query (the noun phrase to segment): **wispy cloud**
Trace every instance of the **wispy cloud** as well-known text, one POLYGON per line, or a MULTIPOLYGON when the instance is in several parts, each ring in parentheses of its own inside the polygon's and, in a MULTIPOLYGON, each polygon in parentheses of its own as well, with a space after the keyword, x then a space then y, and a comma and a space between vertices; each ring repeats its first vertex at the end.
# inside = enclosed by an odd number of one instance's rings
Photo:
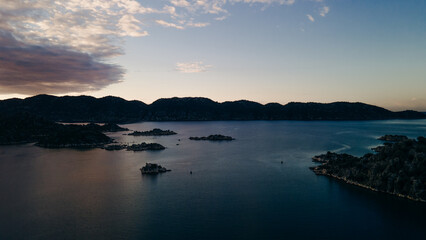
POLYGON ((228 17, 226 16, 222 16, 220 17, 216 17, 215 20, 220 21, 222 21, 226 19, 228 17))
POLYGON ((328 6, 323 6, 320 10, 320 16, 324 17, 329 13, 330 9, 328 6))
POLYGON ((207 22, 200 22, 192 23, 194 22, 189 22, 188 21, 187 26, 192 27, 205 27, 209 25, 211 24, 207 22))
POLYGON ((308 19, 312 22, 315 22, 315 20, 313 16, 309 14, 306 15, 308 19))
POLYGON ((232 2, 236 2, 253 3, 271 4, 275 3, 283 5, 291 5, 295 3, 295 0, 229 0, 232 2))
MULTIPOLYGON (((210 25, 211 21, 221 21, 227 18, 231 15, 227 9, 227 5, 248 4, 251 6, 259 6, 264 9, 272 5, 293 5, 296 0, 168 0, 168 4, 173 7, 173 16, 168 19, 163 18, 162 20, 168 23, 173 23, 177 26, 182 26, 181 30, 188 27, 205 27, 210 25), (197 23, 193 23, 195 20, 202 18, 204 22, 197 23)), ((171 25, 165 24, 162 26, 171 27, 171 25)))
POLYGON ((182 73, 194 73, 205 72, 209 69, 213 67, 212 65, 207 65, 202 62, 203 61, 199 61, 197 62, 180 62, 176 63, 176 70, 182 73))
MULTIPOLYGON (((226 14, 229 12, 225 9, 225 5, 229 3, 233 4, 238 3, 243 3, 252 5, 256 3, 266 5, 276 4, 283 5, 291 5, 295 3, 295 0, 227 0, 169 0, 170 4, 176 7, 183 8, 190 12, 194 12, 208 14, 226 14)), ((220 18, 222 17, 217 17, 220 18)))
POLYGON ((173 23, 167 22, 163 20, 156 20, 156 23, 165 27, 169 27, 179 29, 184 29, 184 27, 173 23))
POLYGON ((191 6, 191 3, 186 0, 170 0, 170 3, 176 6, 181 7, 187 7, 191 6))

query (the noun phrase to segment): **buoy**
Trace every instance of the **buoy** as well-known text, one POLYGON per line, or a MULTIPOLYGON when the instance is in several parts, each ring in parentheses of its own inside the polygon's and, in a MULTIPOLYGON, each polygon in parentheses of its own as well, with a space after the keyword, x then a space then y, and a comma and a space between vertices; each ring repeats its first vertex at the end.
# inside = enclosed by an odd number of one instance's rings
POLYGON ((190 171, 190 174, 192 174, 192 171, 190 171))
POLYGON ((283 164, 283 161, 281 161, 281 164, 283 164))

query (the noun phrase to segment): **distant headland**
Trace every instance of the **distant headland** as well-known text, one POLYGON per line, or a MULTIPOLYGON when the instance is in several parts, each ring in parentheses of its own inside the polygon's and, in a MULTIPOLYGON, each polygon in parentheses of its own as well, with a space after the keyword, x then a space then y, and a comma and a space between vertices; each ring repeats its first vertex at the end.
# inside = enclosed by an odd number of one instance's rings
POLYGON ((13 98, 0 101, 0 112, 4 115, 20 113, 27 113, 38 116, 51 121, 62 122, 101 122, 126 123, 142 121, 204 121, 227 120, 333 120, 341 121, 346 120, 375 120, 398 119, 426 119, 426 114, 410 110, 398 112, 394 112, 383 108, 358 102, 354 103, 349 102, 319 103, 302 103, 292 102, 285 105, 274 103, 262 104, 246 100, 234 101, 229 101, 221 103, 213 101, 207 98, 193 97, 160 99, 148 105, 140 101, 130 101, 117 97, 110 96, 101 98, 96 98, 89 96, 66 96, 60 97, 48 95, 39 95, 22 99, 13 98))

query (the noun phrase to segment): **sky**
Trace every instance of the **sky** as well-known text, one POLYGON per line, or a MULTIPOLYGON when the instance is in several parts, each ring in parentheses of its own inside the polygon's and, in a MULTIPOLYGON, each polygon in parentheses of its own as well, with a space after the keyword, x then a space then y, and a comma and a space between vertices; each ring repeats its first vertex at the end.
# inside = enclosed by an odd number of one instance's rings
POLYGON ((140 100, 148 104, 160 98, 179 97, 206 97, 219 102, 245 99, 262 103, 277 102, 283 104, 290 102, 329 102, 340 101, 363 102, 395 110, 411 109, 426 112, 426 1, 386 0, 365 1, 337 0, 0 0, 0 99, 16 97, 22 98, 38 94, 68 95, 117 96, 130 100, 140 100))

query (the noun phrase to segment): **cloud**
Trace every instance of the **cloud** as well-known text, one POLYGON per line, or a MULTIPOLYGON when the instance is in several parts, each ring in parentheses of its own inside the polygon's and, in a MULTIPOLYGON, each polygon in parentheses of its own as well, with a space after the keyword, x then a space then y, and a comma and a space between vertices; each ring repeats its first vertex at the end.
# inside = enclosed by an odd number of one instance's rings
POLYGON ((188 7, 192 5, 186 0, 170 0, 170 3, 176 6, 181 7, 188 7))
POLYGON ((276 3, 282 5, 291 5, 295 3, 295 0, 229 0, 232 2, 236 2, 253 3, 271 4, 276 3))
POLYGON ((195 15, 199 15, 200 13, 204 14, 223 15, 214 18, 218 20, 224 20, 229 13, 224 7, 228 4, 242 3, 251 5, 256 4, 270 5, 274 4, 285 5, 291 5, 295 3, 295 0, 227 0, 169 0, 170 4, 178 8, 185 9, 189 13, 191 13, 195 15))
POLYGON ((176 12, 176 8, 172 6, 166 5, 163 8, 163 12, 167 13, 173 17, 175 17, 179 16, 176 12))
POLYGON ((222 16, 220 17, 216 17, 215 20, 218 21, 222 21, 226 19, 228 17, 226 16, 222 16))
POLYGON ((192 27, 205 27, 211 24, 207 22, 198 22, 196 23, 190 22, 186 24, 187 26, 192 27))
POLYGON ((154 9, 142 7, 136 0, 131 0, 91 1, 85 0, 69 0, 65 1, 47 0, 28 1, 20 0, 0 0, 0 25, 1 29, 10 31, 21 41, 35 45, 46 45, 69 46, 75 50, 99 56, 113 56, 121 53, 120 49, 117 45, 120 37, 131 36, 135 37, 140 36, 145 36, 149 33, 141 29, 141 23, 135 15, 155 12, 154 9))
POLYGON ((320 10, 320 16, 325 17, 329 12, 330 8, 327 6, 323 6, 320 10))
POLYGON ((185 28, 181 26, 176 24, 167 22, 163 20, 156 20, 156 23, 165 27, 169 27, 179 29, 183 29, 185 28))
POLYGON ((308 19, 312 22, 315 22, 315 20, 312 15, 308 14, 306 15, 308 19))
MULTIPOLYGON (((125 37, 143 37, 149 35, 148 29, 158 26, 183 30, 187 28, 199 28, 208 26, 214 21, 222 21, 231 15, 226 7, 233 4, 248 4, 253 6, 286 5, 293 5, 295 0, 150 0, 144 2, 144 6, 137 0, 0 0, 0 92, 26 94, 79 92, 102 89, 108 85, 121 82, 125 71, 119 66, 109 63, 111 58, 124 54, 122 47, 125 37), (152 8, 145 5, 150 3, 159 8, 152 8)), ((176 69, 181 72, 203 72, 212 66, 199 62, 178 63, 176 69)), ((320 10, 320 16, 325 16, 329 10, 328 6, 320 10)), ((312 16, 308 15, 309 20, 314 21, 312 16)))
POLYGON ((213 67, 212 65, 206 65, 201 61, 197 61, 199 62, 178 62, 176 65, 176 70, 182 73, 194 73, 205 72, 209 69, 213 67))
POLYGON ((61 93, 91 91, 101 89, 111 84, 119 82, 124 72, 119 66, 101 62, 89 54, 75 51, 61 47, 49 46, 39 46, 26 44, 18 41, 10 34, 0 31, 0 94, 16 93, 29 95, 43 93, 61 93))
POLYGON ((112 0, 108 1, 70 0, 65 1, 47 0, 28 1, 24 0, 0 0, 0 92, 27 94, 81 92, 101 89, 111 84, 120 82, 125 71, 119 66, 107 63, 107 60, 123 53, 121 46, 123 37, 139 37, 148 35, 148 32, 141 28, 140 15, 159 12, 153 9, 144 7, 134 0, 112 0))

